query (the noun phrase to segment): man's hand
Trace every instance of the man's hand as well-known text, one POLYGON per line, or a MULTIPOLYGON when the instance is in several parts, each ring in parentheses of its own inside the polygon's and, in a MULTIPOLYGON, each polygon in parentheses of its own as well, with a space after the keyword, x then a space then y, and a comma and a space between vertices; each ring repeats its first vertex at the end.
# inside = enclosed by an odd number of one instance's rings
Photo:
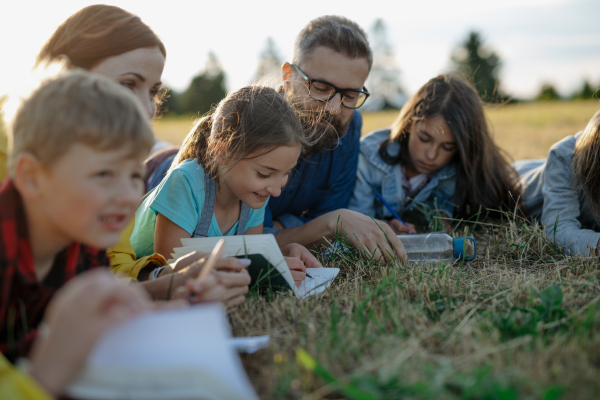
POLYGON ((405 226, 400 220, 394 218, 394 219, 390 220, 388 223, 394 232, 394 233, 398 235, 407 234, 416 234, 416 230, 414 225, 409 223, 408 222, 405 226))
POLYGON ((358 249, 364 257, 370 259, 371 257, 382 262, 391 262, 397 259, 406 259, 406 253, 403 245, 393 230, 386 222, 374 219, 368 216, 346 209, 340 209, 321 216, 329 219, 330 231, 332 235, 337 231, 339 235, 344 235, 351 243, 354 247, 358 249))

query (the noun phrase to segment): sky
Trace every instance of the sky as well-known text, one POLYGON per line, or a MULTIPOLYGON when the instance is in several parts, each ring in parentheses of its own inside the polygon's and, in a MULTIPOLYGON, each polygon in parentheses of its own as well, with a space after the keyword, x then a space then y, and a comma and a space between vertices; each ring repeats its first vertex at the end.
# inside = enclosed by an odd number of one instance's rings
MULTIPOLYGON (((409 96, 436 74, 449 71, 451 53, 464 41, 471 30, 479 31, 486 46, 501 56, 502 64, 499 74, 502 90, 515 97, 530 98, 535 96, 543 83, 550 82, 565 96, 580 88, 585 78, 600 86, 600 0, 513 0, 492 1, 480 0, 412 0, 316 1, 286 2, 279 0, 208 0, 180 1, 123 0, 107 2, 139 15, 162 39, 167 49, 167 61, 162 80, 169 86, 178 90, 185 89, 194 75, 201 71, 211 50, 215 53, 226 73, 228 89, 235 89, 249 83, 254 76, 267 37, 272 36, 283 60, 290 60, 295 36, 309 20, 325 14, 339 14, 354 20, 367 31, 378 17, 384 20, 400 71, 400 81, 409 96)), ((1 56, 0 95, 16 89, 26 79, 38 51, 56 28, 70 15, 93 2, 74 0, 43 1, 3 0, 0 5, 0 52, 1 56)))

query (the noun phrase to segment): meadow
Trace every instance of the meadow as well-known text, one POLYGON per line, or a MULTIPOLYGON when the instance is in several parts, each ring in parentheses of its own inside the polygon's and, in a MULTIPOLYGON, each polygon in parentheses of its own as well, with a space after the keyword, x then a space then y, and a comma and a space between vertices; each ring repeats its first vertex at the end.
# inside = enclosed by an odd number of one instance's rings
MULTIPOLYGON (((554 102, 545 102, 498 105, 490 105, 486 107, 486 113, 491 130, 498 145, 502 148, 515 160, 531 158, 545 158, 551 145, 566 136, 574 134, 583 129, 589 120, 600 107, 598 101, 556 101, 554 102)), ((171 116, 167 115, 155 121, 155 132, 157 137, 179 146, 190 129, 196 116, 192 115, 178 116, 171 116)), ((363 114, 363 134, 390 126, 398 115, 398 111, 393 110, 363 114)))
MULTIPOLYGON (((229 311, 235 336, 270 334, 271 342, 267 348, 241 358, 259 397, 266 399, 503 399, 600 399, 600 265, 597 258, 567 258, 548 240, 539 225, 509 213, 495 219, 481 218, 470 221, 453 221, 455 236, 474 235, 478 244, 478 257, 470 262, 383 265, 375 260, 361 259, 352 252, 337 251, 322 263, 342 269, 337 279, 323 295, 300 302, 288 294, 250 295, 243 306, 229 311)), ((489 107, 486 112, 498 144, 513 158, 543 158, 553 143, 584 128, 599 105, 592 101, 519 104, 489 107)), ((158 136, 178 144, 191 126, 191 118, 165 118, 156 123, 158 136)), ((388 126, 396 117, 397 111, 364 115, 364 132, 388 126)))

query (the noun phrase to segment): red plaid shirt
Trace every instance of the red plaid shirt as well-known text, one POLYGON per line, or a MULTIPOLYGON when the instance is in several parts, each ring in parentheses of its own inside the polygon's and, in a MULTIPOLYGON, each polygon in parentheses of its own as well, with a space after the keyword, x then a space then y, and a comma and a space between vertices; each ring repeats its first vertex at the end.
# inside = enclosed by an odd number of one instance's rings
POLYGON ((69 280, 76 275, 93 268, 110 265, 105 250, 99 250, 77 243, 73 243, 56 255, 50 271, 41 283, 37 278, 29 238, 25 212, 21 197, 10 179, 6 179, 0 186, 0 351, 12 362, 18 357, 26 356, 34 339, 37 335, 37 329, 43 318, 43 314, 53 294, 69 280))

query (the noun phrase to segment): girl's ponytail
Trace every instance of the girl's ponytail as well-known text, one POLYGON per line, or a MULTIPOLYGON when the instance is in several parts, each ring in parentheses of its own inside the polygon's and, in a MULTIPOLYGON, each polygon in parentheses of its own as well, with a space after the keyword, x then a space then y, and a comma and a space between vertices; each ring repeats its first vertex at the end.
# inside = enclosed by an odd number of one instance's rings
POLYGON ((198 120, 196 122, 184 140, 182 145, 171 165, 170 171, 182 162, 188 159, 197 159, 201 165, 205 166, 206 160, 206 155, 208 148, 208 141, 211 133, 212 123, 212 119, 210 115, 206 115, 198 120))
POLYGON ((278 146, 300 145, 304 149, 311 145, 312 132, 305 132, 296 112, 283 95, 272 88, 256 85, 250 85, 229 93, 210 113, 197 121, 185 139, 171 166, 171 170, 186 159, 196 159, 201 166, 210 172, 218 184, 218 157, 225 157, 233 165, 251 154, 266 153, 278 146))

